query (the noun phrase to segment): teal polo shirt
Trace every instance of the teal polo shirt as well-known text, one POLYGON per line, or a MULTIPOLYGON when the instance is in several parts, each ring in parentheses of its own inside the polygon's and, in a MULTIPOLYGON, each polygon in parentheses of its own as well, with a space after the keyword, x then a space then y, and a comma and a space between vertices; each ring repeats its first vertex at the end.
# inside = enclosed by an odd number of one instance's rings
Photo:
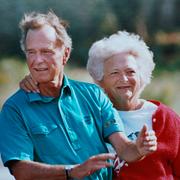
MULTIPOLYGON (((64 76, 63 85, 59 98, 46 97, 36 93, 28 93, 20 89, 5 102, 0 115, 0 150, 2 159, 4 164, 11 160, 29 160, 41 162, 49 164, 67 164, 71 165, 84 162, 90 157, 97 154, 109 152, 106 146, 108 136, 115 132, 123 131, 123 126, 118 114, 107 97, 99 87, 93 84, 71 80, 64 76)), ((104 168, 84 179, 103 180, 110 180, 112 175, 111 168, 104 168)))

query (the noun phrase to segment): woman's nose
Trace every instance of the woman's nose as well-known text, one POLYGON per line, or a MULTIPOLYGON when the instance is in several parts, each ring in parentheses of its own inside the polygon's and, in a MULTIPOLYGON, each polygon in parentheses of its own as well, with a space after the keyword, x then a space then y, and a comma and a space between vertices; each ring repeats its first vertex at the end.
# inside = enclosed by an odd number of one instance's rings
POLYGON ((121 74, 119 77, 119 80, 124 82, 128 81, 128 79, 126 75, 125 74, 121 74))

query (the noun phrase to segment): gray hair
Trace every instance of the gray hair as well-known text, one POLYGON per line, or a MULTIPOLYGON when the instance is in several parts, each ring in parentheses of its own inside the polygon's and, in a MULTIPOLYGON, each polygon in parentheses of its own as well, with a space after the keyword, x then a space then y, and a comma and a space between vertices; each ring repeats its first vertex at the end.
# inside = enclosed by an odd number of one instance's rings
POLYGON ((100 40, 93 43, 89 51, 89 56, 87 64, 87 69, 90 75, 91 75, 95 82, 99 82, 103 79, 104 73, 103 74, 104 68, 104 62, 112 56, 121 53, 125 53, 129 54, 133 56, 137 62, 140 73, 140 76, 142 84, 142 89, 148 84, 150 83, 152 75, 152 72, 155 66, 154 62, 153 61, 153 54, 149 49, 149 48, 145 43, 140 37, 140 36, 133 34, 131 34, 125 31, 119 31, 115 34, 114 34, 107 38, 104 38, 100 40))
POLYGON ((32 13, 25 14, 23 18, 20 22, 19 26, 21 30, 21 38, 20 42, 21 48, 26 54, 26 44, 25 46, 26 36, 29 29, 36 29, 40 28, 45 25, 49 25, 53 27, 54 28, 56 32, 57 40, 58 40, 65 45, 65 47, 69 48, 71 52, 72 45, 72 41, 66 31, 67 23, 63 20, 59 18, 52 12, 48 12, 47 14, 43 14, 34 12, 30 12, 32 13))

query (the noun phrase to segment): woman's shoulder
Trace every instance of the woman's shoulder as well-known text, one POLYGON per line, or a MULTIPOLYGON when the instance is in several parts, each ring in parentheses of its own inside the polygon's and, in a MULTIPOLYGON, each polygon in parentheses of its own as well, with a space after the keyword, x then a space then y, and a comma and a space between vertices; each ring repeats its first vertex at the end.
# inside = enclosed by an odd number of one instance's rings
POLYGON ((173 109, 161 102, 156 100, 149 100, 149 102, 151 102, 158 106, 158 107, 155 113, 154 114, 154 118, 157 119, 165 120, 165 121, 170 123, 175 122, 172 124, 175 124, 179 126, 180 128, 180 117, 173 109))

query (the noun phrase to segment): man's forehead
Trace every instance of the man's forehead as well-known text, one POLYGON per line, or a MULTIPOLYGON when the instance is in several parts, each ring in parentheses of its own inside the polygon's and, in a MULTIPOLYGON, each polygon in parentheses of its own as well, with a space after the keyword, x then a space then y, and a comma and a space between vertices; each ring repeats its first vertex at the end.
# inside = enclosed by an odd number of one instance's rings
POLYGON ((57 36, 56 38, 56 32, 54 28, 52 26, 48 25, 43 25, 42 27, 34 29, 29 29, 27 35, 26 39, 36 37, 34 38, 38 37, 47 38, 54 40, 56 40, 57 36))
POLYGON ((30 29, 27 34, 26 39, 26 46, 28 46, 28 47, 33 45, 34 46, 42 44, 55 47, 61 47, 63 43, 61 41, 57 39, 57 35, 55 30, 52 26, 48 25, 45 25, 37 29, 30 29))

